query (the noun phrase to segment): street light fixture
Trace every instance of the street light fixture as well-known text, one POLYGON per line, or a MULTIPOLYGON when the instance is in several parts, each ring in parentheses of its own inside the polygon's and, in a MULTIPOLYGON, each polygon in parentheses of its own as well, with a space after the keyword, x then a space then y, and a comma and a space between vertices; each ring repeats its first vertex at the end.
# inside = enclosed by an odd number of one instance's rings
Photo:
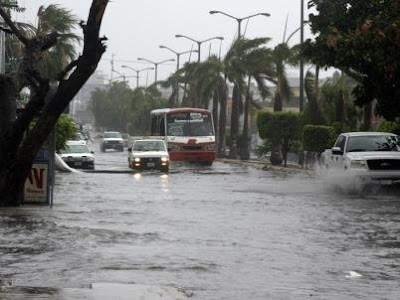
POLYGON ((249 19, 253 17, 261 15, 266 17, 270 17, 270 14, 268 13, 258 13, 242 18, 238 18, 224 12, 215 10, 210 11, 209 12, 211 15, 216 14, 222 14, 230 18, 235 19, 238 23, 238 38, 242 37, 241 36, 241 22, 244 20, 249 19))
POLYGON ((177 71, 179 70, 180 64, 180 57, 181 55, 193 52, 199 52, 196 50, 190 50, 182 52, 178 52, 168 47, 163 45, 159 45, 159 48, 164 49, 166 49, 174 53, 177 57, 177 71))
POLYGON ((138 60, 141 61, 145 61, 149 63, 154 64, 155 74, 155 85, 157 82, 157 77, 158 65, 159 65, 166 62, 175 61, 175 59, 168 59, 163 61, 157 62, 152 61, 144 58, 140 58, 139 56, 138 60))
POLYGON ((135 76, 137 80, 136 82, 136 86, 138 89, 139 85, 139 73, 146 70, 154 70, 154 68, 152 67, 142 69, 138 70, 135 69, 131 67, 124 65, 120 66, 123 68, 126 68, 132 70, 136 72, 136 76, 135 76))
POLYGON ((201 41, 197 40, 194 39, 185 35, 182 35, 178 34, 174 36, 177 38, 185 38, 190 40, 196 43, 197 43, 198 47, 197 53, 198 51, 198 62, 200 62, 201 52, 201 44, 208 41, 215 39, 218 39, 222 41, 225 38, 218 36, 209 38, 201 41))

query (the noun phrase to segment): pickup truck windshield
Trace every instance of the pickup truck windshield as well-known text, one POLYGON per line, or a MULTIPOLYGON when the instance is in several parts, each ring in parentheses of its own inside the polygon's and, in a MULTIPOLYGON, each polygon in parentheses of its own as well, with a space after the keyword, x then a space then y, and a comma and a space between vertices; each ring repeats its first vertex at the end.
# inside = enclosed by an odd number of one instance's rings
POLYGON ((347 152, 355 152, 376 151, 400 151, 400 140, 398 136, 384 135, 368 135, 366 136, 353 136, 349 137, 347 147, 347 152))

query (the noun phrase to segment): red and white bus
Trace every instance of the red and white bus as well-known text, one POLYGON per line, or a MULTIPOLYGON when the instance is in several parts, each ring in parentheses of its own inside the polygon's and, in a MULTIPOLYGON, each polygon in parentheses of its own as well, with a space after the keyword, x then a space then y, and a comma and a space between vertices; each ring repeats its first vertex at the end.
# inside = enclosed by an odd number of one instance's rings
POLYGON ((150 131, 152 136, 161 136, 165 137, 171 161, 177 161, 200 162, 210 166, 216 157, 216 151, 214 127, 211 110, 196 108, 165 108, 154 110, 150 112, 151 120, 151 127, 150 131))

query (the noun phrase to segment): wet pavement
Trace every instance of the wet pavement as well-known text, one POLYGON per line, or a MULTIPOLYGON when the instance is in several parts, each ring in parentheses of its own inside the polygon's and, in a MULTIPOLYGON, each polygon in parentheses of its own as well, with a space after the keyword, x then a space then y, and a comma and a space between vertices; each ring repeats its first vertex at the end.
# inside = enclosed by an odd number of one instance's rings
POLYGON ((320 178, 306 173, 292 174, 264 171, 242 165, 217 162, 211 167, 191 165, 173 165, 168 175, 155 171, 133 174, 127 167, 127 153, 113 152, 100 153, 95 147, 96 170, 104 170, 113 173, 58 173, 54 207, 26 207, 0 209, 0 299, 99 299, 89 288, 97 283, 121 284, 173 289, 193 299, 400 299, 400 192, 396 189, 373 189, 363 193, 348 193, 334 186, 323 184, 320 178))

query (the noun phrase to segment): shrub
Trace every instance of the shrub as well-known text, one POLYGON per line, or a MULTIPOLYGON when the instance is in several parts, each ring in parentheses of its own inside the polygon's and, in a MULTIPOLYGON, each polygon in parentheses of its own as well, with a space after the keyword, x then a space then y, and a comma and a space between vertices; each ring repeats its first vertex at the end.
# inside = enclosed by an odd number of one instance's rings
POLYGON ((334 130, 331 126, 311 125, 306 125, 303 130, 303 147, 305 151, 315 152, 320 153, 326 149, 332 147, 333 143, 334 133, 333 135, 334 130))
POLYGON ((384 120, 380 125, 379 124, 378 131, 386 132, 390 132, 395 134, 400 135, 400 118, 398 118, 394 121, 388 121, 384 120))
MULTIPOLYGON (((275 112, 263 111, 258 114, 257 119, 257 123, 259 131, 260 137, 264 139, 268 139, 271 143, 273 148, 277 148, 281 147, 282 154, 286 167, 287 159, 287 154, 290 149, 296 141, 300 139, 301 127, 301 122, 299 113, 289 112, 275 112)), ((271 153, 271 163, 273 158, 271 153)))

